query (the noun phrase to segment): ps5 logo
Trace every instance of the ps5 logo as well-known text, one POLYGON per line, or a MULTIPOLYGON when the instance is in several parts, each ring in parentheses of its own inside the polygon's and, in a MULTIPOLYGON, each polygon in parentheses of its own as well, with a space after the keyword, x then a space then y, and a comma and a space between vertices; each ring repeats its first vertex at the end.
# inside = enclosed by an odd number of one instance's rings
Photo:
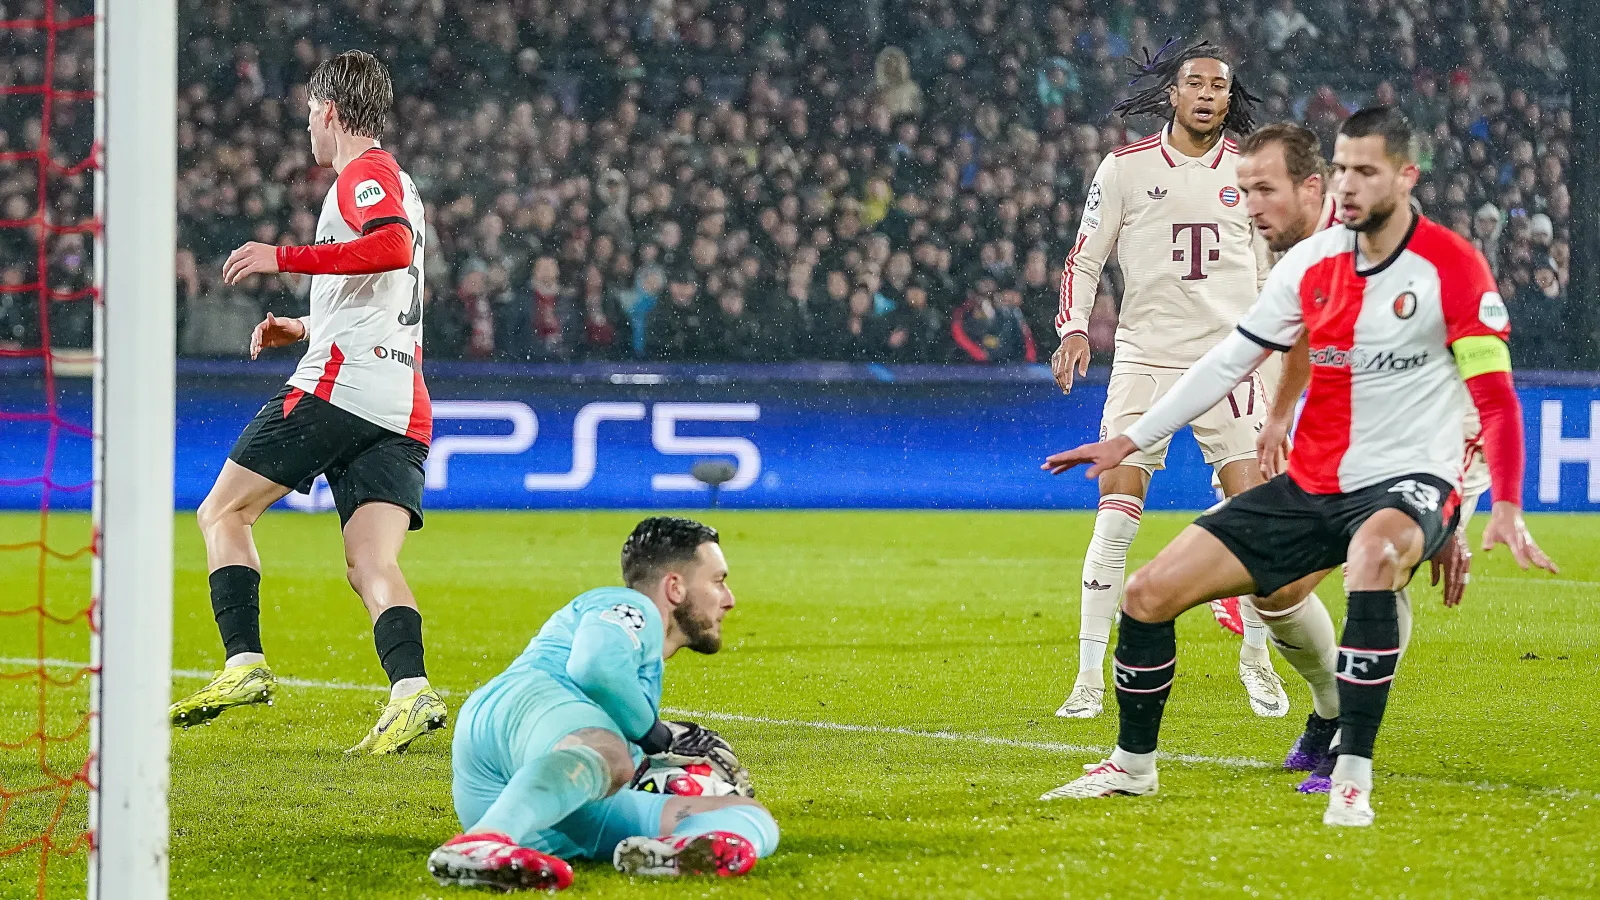
MULTIPOLYGON (((652 445, 658 453, 671 456, 732 456, 736 464, 735 476, 722 489, 733 491, 743 490, 754 484, 761 471, 760 451, 749 438, 730 436, 692 436, 678 434, 679 422, 757 422, 761 416, 759 403, 654 403, 601 401, 581 406, 573 419, 571 467, 565 472, 528 472, 522 480, 525 490, 537 492, 568 492, 584 490, 595 478, 600 461, 602 424, 650 420, 652 445)), ((449 462, 453 456, 472 454, 520 455, 533 447, 539 433, 538 418, 529 404, 513 401, 439 401, 433 405, 434 420, 480 420, 508 422, 510 433, 490 435, 441 435, 434 438, 426 465, 426 488, 441 491, 448 486, 449 462)), ((655 491, 697 491, 704 487, 689 474, 655 473, 650 480, 655 491)))

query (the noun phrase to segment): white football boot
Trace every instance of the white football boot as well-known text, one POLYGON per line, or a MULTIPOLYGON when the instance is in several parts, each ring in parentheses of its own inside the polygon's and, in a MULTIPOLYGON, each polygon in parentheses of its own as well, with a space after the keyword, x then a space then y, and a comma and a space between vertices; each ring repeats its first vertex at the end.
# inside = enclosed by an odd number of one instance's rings
POLYGON ((1118 795, 1137 796, 1157 793, 1158 787, 1158 774, 1153 771, 1146 775, 1132 774, 1108 759, 1100 763, 1085 765, 1085 775, 1042 795, 1041 800, 1100 798, 1118 795))
POLYGON ((1372 825, 1375 815, 1370 802, 1371 790, 1362 788, 1353 781, 1334 781, 1329 792, 1329 804, 1323 818, 1323 824, 1333 826, 1365 827, 1372 825))
POLYGON ((1240 680, 1246 688, 1251 708, 1256 716, 1274 718, 1286 716, 1289 711, 1289 700, 1284 689, 1283 682, 1273 669, 1269 658, 1261 662, 1250 662, 1241 658, 1238 671, 1240 680))
POLYGON ((1075 686, 1069 696, 1055 713, 1056 717, 1064 718, 1083 719, 1095 718, 1102 713, 1105 689, 1080 684, 1075 686))

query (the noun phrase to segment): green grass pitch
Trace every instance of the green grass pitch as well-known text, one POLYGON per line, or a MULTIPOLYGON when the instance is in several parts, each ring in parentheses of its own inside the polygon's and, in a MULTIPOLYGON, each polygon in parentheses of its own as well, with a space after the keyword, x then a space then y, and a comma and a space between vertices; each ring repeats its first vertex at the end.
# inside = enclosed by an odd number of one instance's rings
MULTIPOLYGON (((602 864, 580 864, 573 893, 581 896, 908 897, 1577 897, 1600 893, 1600 518, 1534 516, 1533 530, 1564 568, 1559 578, 1520 574, 1503 551, 1479 557, 1464 606, 1450 611, 1418 580, 1416 631, 1380 735, 1375 828, 1337 832, 1319 824, 1324 800, 1294 794, 1297 777, 1276 767, 1310 707, 1306 689, 1279 658, 1294 707, 1288 719, 1253 718, 1235 676, 1237 642, 1199 609, 1181 620, 1179 672, 1163 732, 1164 762, 1159 796, 1045 804, 1034 799, 1098 760, 1115 735, 1115 709, 1088 723, 1053 719, 1075 667, 1078 579, 1089 514, 720 512, 703 517, 721 529, 739 603, 727 622, 725 651, 710 658, 685 652, 668 664, 664 704, 721 730, 739 750, 783 830, 782 847, 746 880, 690 883, 629 882, 602 864)), ((402 759, 343 758, 372 722, 383 697, 366 614, 346 585, 334 518, 272 513, 255 530, 265 566, 262 626, 270 661, 287 683, 276 707, 239 710, 172 739, 172 896, 185 898, 450 897, 424 871, 425 854, 457 831, 449 793, 449 732, 422 739, 402 759)), ((581 590, 618 581, 617 552, 637 513, 436 513, 408 543, 403 562, 424 612, 430 673, 453 705, 512 659, 548 614, 581 590)), ((203 549, 190 517, 177 519, 176 692, 191 690, 221 659, 209 607, 203 549)), ((20 740, 38 721, 36 683, 0 678, 0 742, 20 740)), ((16 801, 0 823, 0 849, 37 834, 57 800, 36 794, 16 801)), ((0 610, 32 602, 37 557, 0 553, 0 610)), ((50 608, 65 613, 87 597, 87 566, 82 560, 47 566, 50 608)), ((0 859, 0 898, 32 897, 40 863, 36 848, 0 859)), ((32 617, 0 617, 0 657, 32 657, 38 640, 32 617)), ((87 703, 82 683, 50 689, 50 732, 70 730, 87 703)), ((0 782, 11 792, 38 782, 37 750, 0 752, 0 782)), ((1188 518, 1148 515, 1132 563, 1145 562, 1188 518)), ((44 628, 47 656, 81 661, 87 649, 82 626, 44 628)), ((82 895, 82 853, 49 868, 49 897, 82 895)), ((0 516, 0 544, 37 537, 37 516, 0 516)), ((82 542, 85 517, 54 517, 50 539, 66 547, 82 542)), ((52 763, 68 769, 85 747, 83 740, 52 751, 52 763)), ((1335 578, 1320 591, 1339 619, 1344 602, 1335 578)), ((82 827, 82 794, 67 806, 67 822, 82 827)))

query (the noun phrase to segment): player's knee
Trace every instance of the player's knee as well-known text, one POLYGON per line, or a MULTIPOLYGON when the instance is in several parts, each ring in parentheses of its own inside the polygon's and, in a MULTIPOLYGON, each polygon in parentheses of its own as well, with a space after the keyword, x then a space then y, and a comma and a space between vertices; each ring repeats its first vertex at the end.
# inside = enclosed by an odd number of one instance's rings
POLYGON ((1159 573, 1151 573, 1148 566, 1135 573, 1126 585, 1122 607, 1124 613, 1142 621, 1150 622, 1167 620, 1172 617, 1164 615, 1165 598, 1160 583, 1159 573))
POLYGON ((203 535, 208 535, 231 524, 247 525, 243 518, 242 510, 228 499, 212 492, 203 500, 196 512, 197 523, 203 535))
POLYGON ((582 744, 599 753, 605 761, 609 780, 607 795, 614 793, 630 783, 635 773, 635 765, 627 742, 615 733, 603 728, 584 728, 557 744, 557 748, 569 744, 582 744))
POLYGON ((1378 589, 1391 589, 1395 583, 1400 569, 1400 554, 1392 540, 1382 534, 1358 533, 1349 545, 1345 576, 1347 588, 1359 590, 1378 589))

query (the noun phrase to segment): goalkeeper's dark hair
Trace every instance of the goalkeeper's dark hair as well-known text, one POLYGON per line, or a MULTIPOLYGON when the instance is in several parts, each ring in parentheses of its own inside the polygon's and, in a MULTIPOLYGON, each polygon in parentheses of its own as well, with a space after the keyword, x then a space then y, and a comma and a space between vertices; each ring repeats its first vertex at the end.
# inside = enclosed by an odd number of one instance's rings
POLYGON ((706 543, 719 543, 719 536, 714 528, 690 519, 679 517, 652 517, 639 522, 622 547, 621 562, 625 586, 633 587, 659 576, 663 569, 693 561, 699 547, 706 543))
POLYGON ((320 63, 309 79, 308 90, 311 98, 335 104, 339 120, 347 130, 354 134, 376 139, 381 135, 394 99, 392 82, 385 66, 373 54, 351 49, 320 63))
POLYGON ((1376 135, 1384 138, 1385 152, 1391 161, 1402 163, 1414 162, 1417 157, 1413 127, 1407 117, 1397 109, 1389 106, 1376 106, 1359 110, 1344 121, 1339 130, 1340 135, 1351 138, 1362 138, 1376 135))
POLYGON ((1201 41, 1181 50, 1174 50, 1177 40, 1173 38, 1152 56, 1148 48, 1141 48, 1145 59, 1134 56, 1127 57, 1133 76, 1129 86, 1140 90, 1113 106, 1113 111, 1125 118, 1132 115, 1153 114, 1169 120, 1176 114, 1167 92, 1176 85, 1179 74, 1186 63, 1196 59, 1215 59, 1229 66, 1230 80, 1228 112, 1223 122, 1224 129, 1243 135, 1253 132, 1255 106, 1262 99, 1250 93, 1238 76, 1237 68, 1226 56, 1222 48, 1208 41, 1201 41))

